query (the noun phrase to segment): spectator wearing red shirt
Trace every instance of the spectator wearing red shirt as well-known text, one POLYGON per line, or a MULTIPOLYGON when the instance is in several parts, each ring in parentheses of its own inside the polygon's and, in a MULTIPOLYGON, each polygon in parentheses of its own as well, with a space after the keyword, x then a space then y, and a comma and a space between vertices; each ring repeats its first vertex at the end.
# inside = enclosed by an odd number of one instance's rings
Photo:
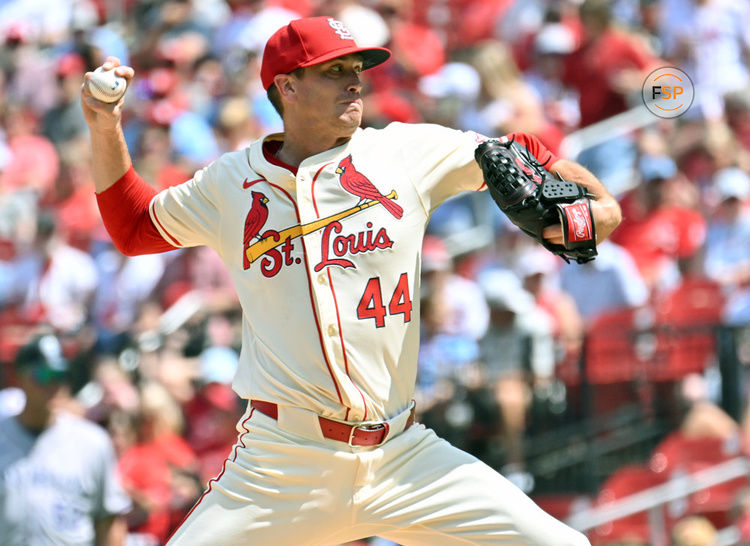
POLYGON ((578 90, 580 97, 581 125, 586 126, 605 119, 627 110, 627 94, 640 89, 649 72, 662 65, 662 61, 648 50, 644 42, 612 25, 609 2, 601 0, 586 0, 581 6, 579 14, 583 25, 583 33, 581 45, 567 57, 564 79, 568 85, 578 90))
POLYGON ((189 426, 187 433, 187 441, 198 457, 200 482, 204 483, 216 476, 217 471, 230 454, 237 440, 236 422, 242 416, 242 409, 238 398, 229 385, 218 382, 211 382, 201 386, 194 397, 183 407, 189 426))
POLYGON ((50 194, 60 171, 60 162, 58 154, 51 141, 39 133, 37 114, 27 107, 15 104, 5 108, 0 123, 7 133, 7 143, 10 153, 10 159, 4 167, 0 188, 0 193, 13 192, 32 192, 38 200, 50 194))
POLYGON ((120 456, 119 469, 124 487, 133 500, 135 509, 128 519, 129 532, 140 536, 141 540, 152 540, 156 544, 162 544, 190 506, 198 498, 199 490, 195 477, 197 458, 188 444, 179 434, 183 421, 180 407, 163 386, 154 382, 145 384, 141 390, 141 406, 135 421, 135 443, 124 448, 120 456))
MULTIPOLYGON (((647 49, 645 43, 612 25, 610 2, 603 0, 587 0, 581 5, 579 14, 583 28, 582 44, 567 57, 563 81, 579 93, 581 123, 584 127, 609 118, 626 110, 628 94, 639 90, 648 74, 663 63, 647 49)), ((598 176, 613 194, 617 195, 632 186, 634 164, 636 157, 635 147, 632 141, 626 137, 616 137, 592 147, 582 153, 577 159, 598 176)))
POLYGON ((60 174, 56 180, 54 203, 50 204, 55 207, 61 235, 69 245, 86 252, 90 251, 92 242, 99 229, 104 229, 100 218, 93 189, 93 176, 91 171, 90 148, 85 140, 79 139, 67 143, 68 152, 62 157, 60 174))
POLYGON ((650 290, 666 290, 674 287, 681 281, 677 261, 691 258, 701 247, 706 237, 706 221, 697 209, 698 193, 692 183, 680 172, 670 157, 645 155, 638 161, 644 183, 624 197, 622 201, 624 220, 612 238, 613 242, 620 244, 630 253, 650 290))

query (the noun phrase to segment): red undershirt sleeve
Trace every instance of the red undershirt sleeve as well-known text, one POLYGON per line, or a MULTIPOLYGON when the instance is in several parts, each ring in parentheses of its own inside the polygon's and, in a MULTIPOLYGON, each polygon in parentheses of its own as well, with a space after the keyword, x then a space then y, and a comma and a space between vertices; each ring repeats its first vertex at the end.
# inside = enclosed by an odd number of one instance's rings
POLYGON ((96 196, 99 209, 105 226, 115 246, 119 251, 128 256, 165 252, 177 248, 165 240, 156 229, 149 215, 149 206, 152 199, 158 192, 145 182, 131 166, 123 176, 109 188, 96 196))
POLYGON ((516 132, 506 135, 508 139, 513 139, 524 146, 548 171, 552 165, 560 159, 553 153, 534 135, 528 133, 516 132))

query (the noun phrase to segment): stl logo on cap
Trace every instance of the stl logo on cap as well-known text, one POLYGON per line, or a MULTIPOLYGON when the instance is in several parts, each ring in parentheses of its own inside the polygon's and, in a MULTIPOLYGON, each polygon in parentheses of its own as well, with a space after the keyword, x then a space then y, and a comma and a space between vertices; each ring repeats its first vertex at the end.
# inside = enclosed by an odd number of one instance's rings
POLYGON ((344 25, 342 22, 332 18, 328 18, 328 23, 330 27, 334 29, 335 33, 342 39, 350 40, 354 40, 354 38, 348 29, 344 25))
POLYGON ((315 65, 350 54, 360 54, 363 62, 362 70, 366 70, 386 61, 392 53, 387 49, 380 47, 358 47, 352 34, 342 22, 332 17, 324 16, 317 16, 294 20, 277 30, 269 39, 264 50, 261 66, 261 78, 264 89, 268 90, 273 83, 276 75, 291 73, 296 69, 315 65))

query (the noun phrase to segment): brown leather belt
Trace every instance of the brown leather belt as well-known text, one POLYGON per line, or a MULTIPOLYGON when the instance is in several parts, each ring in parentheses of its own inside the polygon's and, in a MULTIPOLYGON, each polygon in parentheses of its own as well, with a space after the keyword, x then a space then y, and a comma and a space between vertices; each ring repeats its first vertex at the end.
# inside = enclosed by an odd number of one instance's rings
MULTIPOLYGON (((322 433, 326 438, 343 442, 353 446, 375 446, 381 444, 387 438, 390 427, 388 423, 381 423, 357 425, 350 425, 318 416, 322 433)), ((251 400, 251 407, 255 409, 274 420, 278 420, 278 406, 274 403, 257 400, 251 400)), ((414 422, 415 411, 413 407, 403 430, 408 429, 414 422)))

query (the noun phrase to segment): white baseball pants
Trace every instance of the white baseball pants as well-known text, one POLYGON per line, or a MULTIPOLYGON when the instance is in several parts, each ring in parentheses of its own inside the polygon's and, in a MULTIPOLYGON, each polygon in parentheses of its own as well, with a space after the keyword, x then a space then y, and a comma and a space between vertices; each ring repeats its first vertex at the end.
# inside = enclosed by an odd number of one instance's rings
POLYGON ((274 544, 284 546, 322 546, 338 544, 370 536, 380 536, 406 546, 431 546, 480 544, 572 546, 590 545, 585 536, 547 514, 500 474, 474 457, 454 447, 418 423, 377 447, 350 447, 344 443, 323 438, 317 427, 317 417, 291 423, 292 419, 279 417, 279 422, 256 411, 248 410, 238 426, 240 437, 220 476, 210 482, 207 491, 169 541, 170 546, 274 544))

